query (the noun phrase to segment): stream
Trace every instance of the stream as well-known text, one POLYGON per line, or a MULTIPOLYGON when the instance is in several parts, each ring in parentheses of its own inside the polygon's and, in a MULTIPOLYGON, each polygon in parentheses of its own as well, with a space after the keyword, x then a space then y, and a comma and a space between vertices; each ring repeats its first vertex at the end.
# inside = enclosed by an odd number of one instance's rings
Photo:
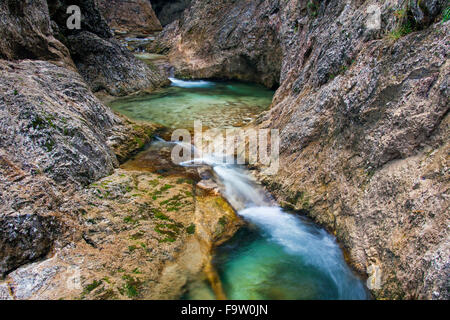
MULTIPOLYGON (((245 167, 225 164, 218 160, 222 155, 214 154, 180 164, 189 167, 208 165, 214 174, 214 180, 220 187, 223 195, 247 224, 237 232, 233 238, 215 250, 213 264, 219 275, 226 297, 231 300, 278 299, 292 300, 317 299, 366 299, 371 298, 362 280, 350 269, 345 260, 342 251, 334 237, 305 217, 283 210, 259 184, 245 167)), ((223 128, 244 123, 269 107, 273 92, 260 86, 235 82, 188 81, 172 79, 172 86, 150 95, 121 99, 112 102, 111 107, 115 110, 137 120, 150 120, 174 128, 190 128, 195 120, 203 120, 206 126, 223 128)), ((190 285, 183 299, 214 299, 212 291, 206 284, 190 285)))

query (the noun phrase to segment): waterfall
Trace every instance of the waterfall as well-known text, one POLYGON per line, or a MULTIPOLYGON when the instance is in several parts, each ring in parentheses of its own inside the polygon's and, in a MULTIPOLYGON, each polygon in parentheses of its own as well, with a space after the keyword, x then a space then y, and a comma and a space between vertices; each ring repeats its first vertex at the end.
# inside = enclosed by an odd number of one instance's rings
MULTIPOLYGON (((179 164, 183 166, 209 166, 214 174, 223 195, 243 219, 260 229, 265 238, 269 241, 280 246, 285 253, 291 257, 296 257, 305 265, 325 276, 339 299, 364 299, 368 297, 362 282, 354 275, 345 262, 342 252, 335 239, 323 229, 319 228, 313 224, 309 223, 303 218, 285 211, 274 203, 271 197, 255 180, 246 169, 238 166, 222 163, 223 155, 212 154, 179 164)), ((198 154, 197 149, 191 144, 180 142, 171 142, 187 148, 191 148, 192 154, 198 154)))
POLYGON ((171 71, 171 77, 169 77, 170 82, 171 80, 172 86, 186 88, 210 88, 215 86, 214 82, 199 80, 194 81, 190 80, 191 81, 177 79, 173 77, 173 68, 171 71))

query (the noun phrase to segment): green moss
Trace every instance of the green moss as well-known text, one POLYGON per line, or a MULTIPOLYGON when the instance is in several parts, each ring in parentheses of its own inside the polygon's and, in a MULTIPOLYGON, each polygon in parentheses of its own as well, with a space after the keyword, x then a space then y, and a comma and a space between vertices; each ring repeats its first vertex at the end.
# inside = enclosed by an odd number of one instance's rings
POLYGON ((92 283, 87 285, 84 290, 84 293, 89 293, 96 289, 98 287, 102 284, 102 280, 96 281, 98 280, 94 280, 92 283))
POLYGON ((315 18, 316 17, 318 16, 318 12, 319 8, 317 3, 314 1, 309 1, 307 5, 308 12, 310 16, 315 18))
POLYGON ((195 224, 192 223, 191 225, 186 228, 186 232, 189 234, 191 234, 191 235, 195 233, 196 228, 195 224))
POLYGON ((136 279, 128 275, 125 275, 121 278, 127 282, 125 284, 122 289, 123 290, 119 290, 121 293, 126 295, 130 298, 134 298, 138 296, 139 295, 139 291, 138 289, 141 283, 136 279))
POLYGON ((138 137, 135 137, 134 140, 137 145, 137 148, 140 149, 144 147, 145 143, 145 141, 138 137))
POLYGON ((129 252, 133 252, 138 248, 134 245, 130 245, 132 246, 128 246, 128 248, 129 252))
POLYGON ((172 243, 176 241, 176 239, 171 237, 168 237, 166 238, 158 241, 161 243, 168 243, 166 242, 172 243))
POLYGON ((50 139, 48 140, 47 141, 44 146, 47 152, 51 152, 53 149, 55 145, 55 144, 54 140, 50 139))
POLYGON ((222 216, 218 221, 219 224, 224 227, 227 224, 228 220, 226 216, 222 216))
POLYGON ((143 272, 140 272, 138 268, 135 268, 132 272, 135 274, 140 274, 143 272))
POLYGON ((163 220, 170 221, 171 219, 160 211, 159 211, 155 209, 154 210, 154 217, 158 219, 163 220))
POLYGON ((161 187, 160 191, 163 192, 168 190, 174 187, 173 185, 166 184, 162 187, 161 187))
POLYGON ((450 20, 450 6, 445 9, 444 10, 442 16, 442 23, 444 23, 450 20))
POLYGON ((132 224, 137 224, 140 223, 136 220, 132 218, 134 217, 130 216, 125 217, 123 220, 125 223, 132 224))

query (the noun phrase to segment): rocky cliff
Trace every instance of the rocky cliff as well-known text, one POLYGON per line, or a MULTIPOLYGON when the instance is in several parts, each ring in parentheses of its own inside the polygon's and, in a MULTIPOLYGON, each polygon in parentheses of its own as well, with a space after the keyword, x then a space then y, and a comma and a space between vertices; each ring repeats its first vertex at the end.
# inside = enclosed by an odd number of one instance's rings
POLYGON ((446 1, 318 1, 288 0, 243 1, 218 0, 214 1, 194 1, 182 18, 166 27, 153 50, 168 52, 177 74, 186 77, 215 77, 257 81, 270 87, 279 85, 271 109, 255 124, 262 128, 275 128, 281 131, 281 168, 277 175, 259 177, 284 205, 309 215, 334 233, 348 252, 351 265, 369 278, 368 285, 375 297, 403 299, 422 298, 449 299, 448 289, 450 244, 448 231, 449 211, 449 177, 448 173, 449 135, 448 101, 449 91, 449 24, 442 16, 446 1))
POLYGON ((78 70, 94 92, 102 91, 114 96, 129 94, 142 89, 153 89, 167 84, 167 78, 156 70, 150 70, 146 64, 136 58, 114 38, 108 25, 100 13, 94 0, 80 0, 76 1, 56 0, 48 0, 50 16, 53 21, 54 31, 57 38, 68 47, 73 60, 78 70), (81 30, 71 30, 67 28, 66 23, 70 15, 66 13, 67 7, 71 5, 78 5, 82 13, 81 30))
POLYGON ((101 12, 107 21, 109 26, 114 29, 133 34, 147 34, 156 31, 162 31, 162 26, 152 8, 152 4, 147 0, 96 0, 96 1, 101 12))
POLYGON ((178 19, 183 15, 185 9, 189 7, 191 3, 191 0, 151 0, 151 4, 162 25, 165 26, 178 19))
POLYGON ((167 147, 159 152, 152 149, 142 157, 117 168, 151 141, 154 134, 161 128, 156 125, 133 122, 112 112, 92 93, 102 89, 117 95, 148 88, 155 76, 143 63, 139 62, 113 39, 109 29, 92 0, 69 1, 80 6, 82 13, 82 30, 68 30, 65 24, 67 2, 50 0, 25 2, 9 1, 1 3, 0 21, 2 38, 0 42, 0 300, 17 299, 178 299, 189 281, 210 266, 211 247, 232 235, 237 225, 235 213, 221 196, 207 190, 197 190, 196 183, 200 178, 196 169, 170 168, 171 150, 167 147))
MULTIPOLYGON (((85 5, 83 24, 88 30, 78 33, 66 32, 50 19, 62 3, 54 1, 40 1, 27 2, 7 1, 1 4, 2 39, 0 43, 0 111, 0 196, 0 274, 4 275, 26 263, 46 256, 56 244, 61 245, 80 232, 76 210, 69 203, 75 193, 92 182, 109 174, 132 153, 149 141, 156 126, 136 124, 115 114, 92 94, 93 81, 87 81, 76 70, 75 65, 82 73, 86 65, 79 62, 89 60, 89 56, 73 54, 87 43, 80 40, 79 47, 74 40, 93 37, 91 50, 96 50, 96 69, 108 64, 114 64, 117 60, 107 58, 109 54, 119 55, 127 63, 108 67, 109 73, 104 78, 105 87, 114 88, 121 79, 132 91, 139 88, 129 82, 127 70, 135 68, 129 54, 115 44, 99 37, 108 35, 98 11, 89 11, 89 1, 84 1, 79 5, 85 5), (113 52, 98 50, 98 45, 103 43, 118 50, 113 52), (57 30, 66 35, 59 42, 53 35, 57 30), (114 73, 122 77, 116 81, 114 73), (71 45, 70 51, 63 42, 71 45)), ((134 77, 149 73, 149 69, 144 65, 141 74, 130 74, 134 77)))

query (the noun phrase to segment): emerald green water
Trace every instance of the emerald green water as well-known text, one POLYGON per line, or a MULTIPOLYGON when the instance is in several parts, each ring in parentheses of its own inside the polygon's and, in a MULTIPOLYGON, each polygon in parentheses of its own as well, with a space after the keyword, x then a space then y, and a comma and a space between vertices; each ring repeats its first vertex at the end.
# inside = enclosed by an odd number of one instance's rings
POLYGON ((136 97, 128 97, 116 100, 110 103, 110 107, 114 110, 127 116, 132 119, 156 122, 171 128, 192 128, 195 120, 201 120, 204 127, 222 128, 232 126, 237 126, 247 123, 270 106, 274 92, 258 85, 236 82, 185 81, 171 78, 172 86, 160 90, 154 93, 136 97))
MULTIPOLYGON (((366 299, 368 296, 364 289, 361 281, 348 270, 336 270, 334 277, 326 270, 309 263, 306 258, 302 255, 287 252, 282 245, 271 240, 257 229, 248 227, 240 230, 233 239, 217 249, 214 262, 220 276, 224 290, 230 300, 325 300, 348 299, 366 299)), ((344 262, 342 257, 337 257, 338 261, 344 262)))
MULTIPOLYGON (((213 264, 220 278, 225 296, 233 300, 245 300, 284 299, 288 300, 321 299, 368 299, 369 295, 363 282, 347 265, 342 252, 334 237, 308 219, 288 212, 277 206, 263 188, 254 182, 246 169, 234 165, 224 164, 216 159, 222 159, 220 154, 205 154, 199 163, 206 163, 214 173, 214 179, 220 184, 222 194, 235 209, 246 224, 232 239, 216 249, 214 253, 213 264)), ((117 100, 110 104, 113 109, 133 119, 157 122, 171 128, 192 128, 194 120, 202 120, 204 127, 225 127, 243 123, 254 118, 270 105, 273 92, 257 85, 232 82, 183 81, 171 78, 172 86, 153 94, 117 100)), ((187 284, 183 299, 216 299, 215 293, 209 284, 205 275, 199 275, 199 279, 194 280, 187 284)), ((163 140, 154 143, 168 147, 174 145, 163 140)), ((189 166, 197 163, 193 161, 184 165, 189 166)))

